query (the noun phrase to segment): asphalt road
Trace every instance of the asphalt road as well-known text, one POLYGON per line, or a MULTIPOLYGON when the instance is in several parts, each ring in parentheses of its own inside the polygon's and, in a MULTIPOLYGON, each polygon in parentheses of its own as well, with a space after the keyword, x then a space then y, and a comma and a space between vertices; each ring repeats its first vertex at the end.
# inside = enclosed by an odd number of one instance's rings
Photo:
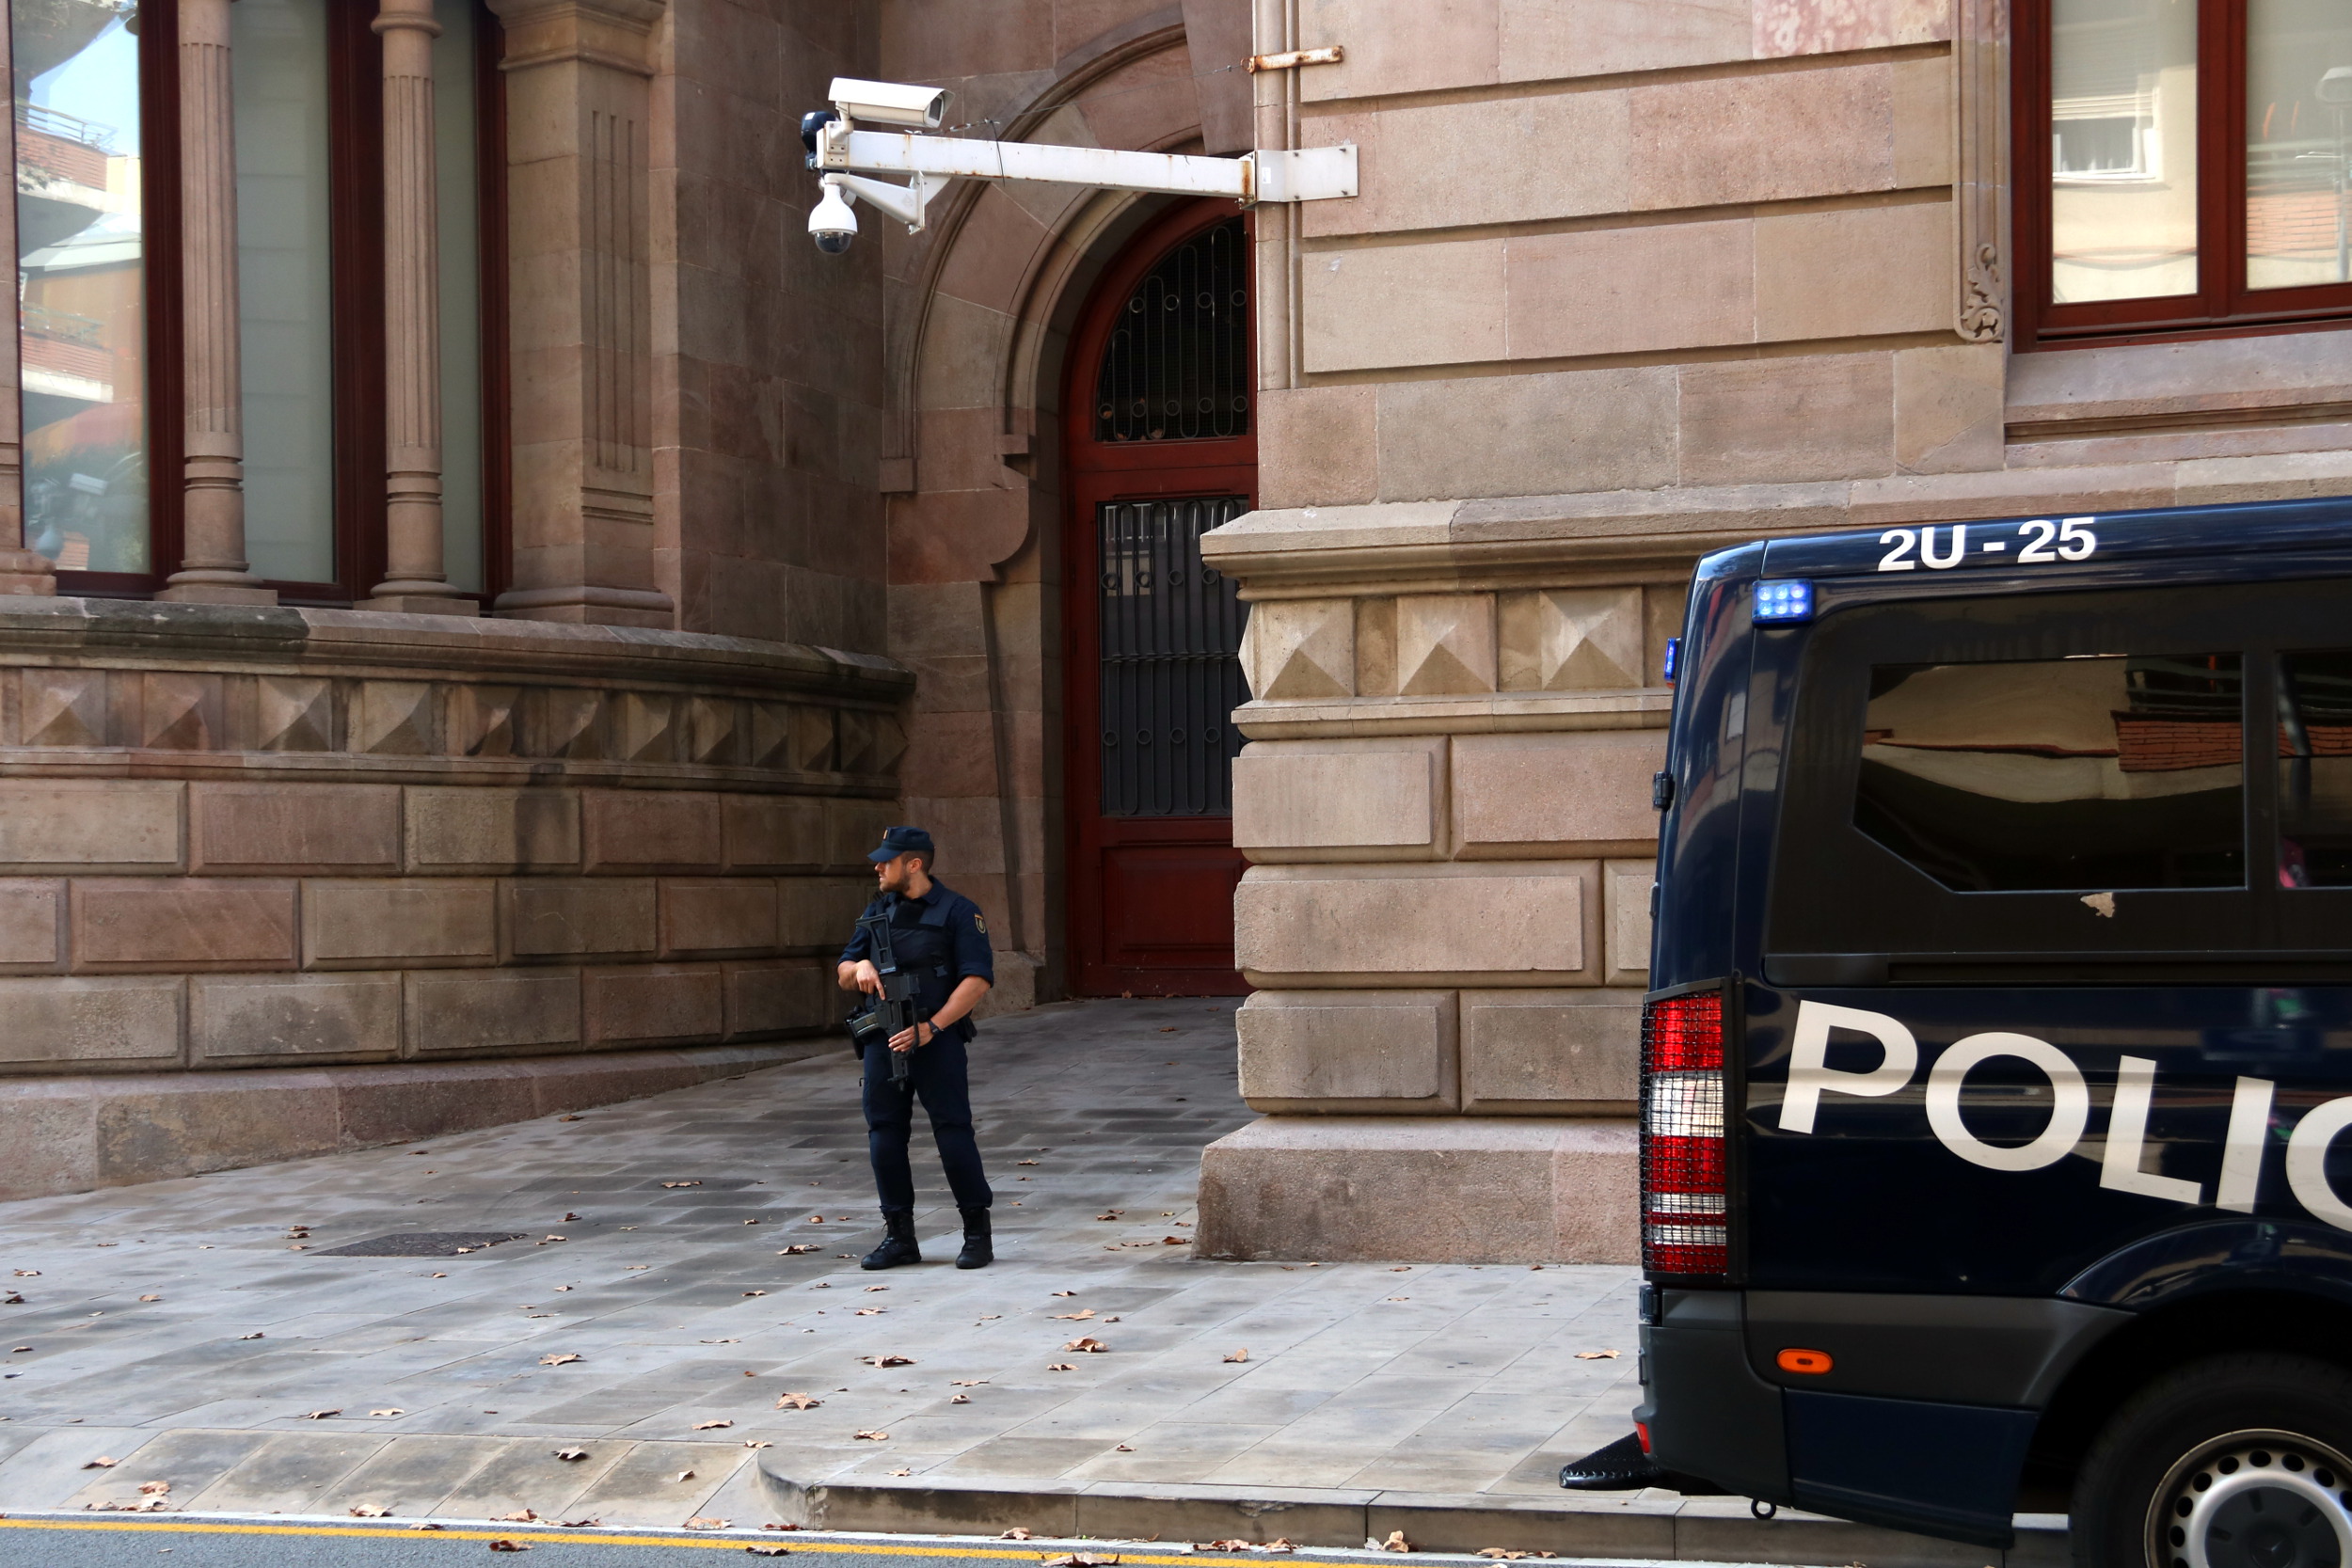
MULTIPOLYGON (((1091 1542, 1013 1544, 995 1539, 865 1538, 806 1534, 707 1533, 617 1529, 548 1531, 540 1528, 452 1526, 436 1531, 353 1523, 268 1523, 224 1520, 117 1519, 15 1514, 0 1518, 0 1568, 114 1568, 135 1563, 169 1568, 437 1568, 454 1562, 480 1563, 532 1550, 544 1568, 649 1568, 665 1565, 763 1556, 775 1548, 813 1568, 928 1568, 953 1563, 974 1568, 1038 1568, 1060 1559, 1066 1568, 1264 1568, 1269 1561, 1343 1565, 1396 1562, 1383 1554, 1322 1551, 1226 1555, 1091 1542)), ((1436 1560, 1484 1567, 1487 1559, 1431 1556, 1436 1560)))

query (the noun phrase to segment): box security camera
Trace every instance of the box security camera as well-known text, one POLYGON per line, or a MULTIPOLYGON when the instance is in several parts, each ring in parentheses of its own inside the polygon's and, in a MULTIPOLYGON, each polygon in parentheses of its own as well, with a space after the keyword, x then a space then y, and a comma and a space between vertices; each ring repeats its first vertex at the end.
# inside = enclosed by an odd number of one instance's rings
POLYGON ((948 89, 836 77, 831 84, 828 96, 844 117, 852 120, 933 130, 939 127, 952 94, 948 89))

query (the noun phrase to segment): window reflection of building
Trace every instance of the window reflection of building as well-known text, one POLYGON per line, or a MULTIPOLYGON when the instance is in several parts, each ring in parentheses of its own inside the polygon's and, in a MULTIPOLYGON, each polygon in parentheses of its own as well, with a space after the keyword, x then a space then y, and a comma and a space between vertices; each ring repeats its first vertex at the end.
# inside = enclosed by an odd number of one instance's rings
POLYGON ((2235 885, 2242 879, 2240 832, 2244 746, 2237 655, 2186 657, 2090 657, 2029 662, 1886 667, 1876 672, 1866 726, 1856 818, 1865 832, 1952 887, 1964 890, 2207 886, 2235 885))
POLYGON ((137 81, 138 43, 127 27, 129 7, 110 0, 15 0, 17 196, 26 543, 65 569, 139 573, 150 570, 145 415, 145 286, 137 81))
POLYGON ((2197 221, 2197 12, 2185 0, 2054 0, 2052 49, 2053 297, 2058 304, 2191 293, 2198 288, 2197 221))

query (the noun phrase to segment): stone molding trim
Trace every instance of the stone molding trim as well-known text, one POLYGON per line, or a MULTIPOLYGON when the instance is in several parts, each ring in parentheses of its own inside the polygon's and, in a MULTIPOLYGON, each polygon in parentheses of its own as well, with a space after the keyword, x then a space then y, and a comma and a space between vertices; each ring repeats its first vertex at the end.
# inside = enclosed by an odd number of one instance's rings
MULTIPOLYGON (((1965 520, 2338 496, 2352 488, 2352 452, 2332 450, 2042 467, 1851 480, 1664 487, 1465 500, 1399 501, 1256 511, 1203 535, 1203 559, 1244 583, 1244 600, 1537 586, 1549 581, 1683 580, 1699 555, 1776 535, 1965 520)), ((2073 365, 2096 353, 2112 378, 2147 372, 2169 356, 2208 349, 2200 343, 2024 356, 2016 361, 2070 361, 2014 372, 2062 379, 2073 365)), ((2340 333, 2215 341, 2217 353, 2253 360, 2276 344, 2312 340, 2310 357, 2340 358, 2340 333)), ((2058 405, 2062 400, 2055 388, 2027 401, 2058 405)))
POLYGON ((914 684, 911 673, 882 657, 724 637, 633 628, 340 611, 66 599, 0 599, 0 774, 504 783, 611 782, 635 785, 889 795, 907 737, 898 709, 914 684))
POLYGON ((391 1066, 46 1079, 0 1083, 0 1145, 9 1155, 0 1165, 0 1201, 79 1192, 415 1140, 580 1110, 753 1072, 836 1049, 830 1041, 570 1055, 496 1063, 424 1063, 391 1066))
POLYGON ((2008 62, 2010 0, 1953 0, 1957 12, 1953 56, 1956 80, 1954 128, 1955 217, 1961 266, 1955 331, 1969 341, 1996 341, 2005 336, 2009 301, 2005 260, 2010 254, 2008 220, 2010 188, 2008 62))

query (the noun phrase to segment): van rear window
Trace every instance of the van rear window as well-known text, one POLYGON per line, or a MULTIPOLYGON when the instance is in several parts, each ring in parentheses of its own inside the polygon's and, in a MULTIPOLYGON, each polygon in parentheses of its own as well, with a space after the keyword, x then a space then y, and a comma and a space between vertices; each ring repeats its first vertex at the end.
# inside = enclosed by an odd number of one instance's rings
POLYGON ((1868 837, 1955 892, 2239 888, 2245 880, 2243 693, 2237 653, 2180 656, 2084 656, 2041 660, 1873 666, 1852 820, 1868 837))

